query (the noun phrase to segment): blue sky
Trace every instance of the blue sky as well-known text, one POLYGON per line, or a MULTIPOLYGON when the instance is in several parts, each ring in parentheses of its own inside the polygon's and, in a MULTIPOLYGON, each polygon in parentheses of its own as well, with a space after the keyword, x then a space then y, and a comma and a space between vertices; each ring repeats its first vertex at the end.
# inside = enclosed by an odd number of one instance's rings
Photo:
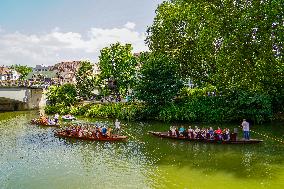
POLYGON ((95 63, 98 59, 100 49, 118 41, 124 43, 132 43, 134 48, 134 52, 148 50, 144 43, 146 29, 152 22, 155 15, 155 9, 162 0, 0 0, 0 65, 22 64, 33 66, 37 64, 51 65, 61 61, 76 60, 83 60, 88 59, 95 63))

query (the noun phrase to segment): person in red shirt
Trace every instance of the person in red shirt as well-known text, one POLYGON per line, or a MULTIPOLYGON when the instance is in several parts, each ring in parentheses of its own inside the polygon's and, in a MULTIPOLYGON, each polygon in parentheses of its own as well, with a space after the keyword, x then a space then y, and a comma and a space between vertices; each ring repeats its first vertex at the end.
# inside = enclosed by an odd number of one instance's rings
POLYGON ((218 140, 222 140, 222 131, 219 126, 217 130, 215 130, 215 133, 217 137, 216 139, 218 140))

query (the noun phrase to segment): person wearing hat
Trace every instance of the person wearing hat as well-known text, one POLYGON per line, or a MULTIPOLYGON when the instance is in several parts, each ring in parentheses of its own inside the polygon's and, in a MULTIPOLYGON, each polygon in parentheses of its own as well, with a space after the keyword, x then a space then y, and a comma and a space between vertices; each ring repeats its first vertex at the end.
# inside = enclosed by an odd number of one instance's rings
POLYGON ((244 136, 245 141, 246 140, 249 140, 250 139, 249 132, 249 123, 245 120, 247 119, 243 119, 243 120, 242 124, 241 124, 244 136))

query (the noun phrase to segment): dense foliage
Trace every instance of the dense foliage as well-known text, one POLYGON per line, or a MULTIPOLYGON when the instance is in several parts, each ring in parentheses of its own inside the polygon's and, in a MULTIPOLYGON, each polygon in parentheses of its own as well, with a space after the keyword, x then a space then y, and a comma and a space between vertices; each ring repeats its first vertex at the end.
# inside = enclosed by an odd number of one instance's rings
POLYGON ((88 61, 81 61, 81 64, 75 76, 76 76, 76 88, 79 96, 85 99, 88 99, 93 96, 93 92, 95 88, 95 78, 93 74, 93 68, 92 64, 88 61))
POLYGON ((235 121, 244 118, 259 123, 273 119, 275 114, 284 110, 284 62, 283 58, 284 24, 283 20, 284 10, 284 0, 258 1, 241 0, 237 1, 225 0, 169 0, 164 2, 156 9, 156 16, 152 25, 148 28, 146 41, 151 52, 140 55, 138 63, 132 52, 131 45, 114 44, 101 50, 99 65, 101 72, 97 82, 105 94, 115 93, 127 94, 128 89, 134 89, 134 94, 142 103, 132 103, 96 104, 87 106, 69 107, 61 111, 93 117, 109 117, 132 120, 139 119, 152 119, 168 121, 212 122, 235 121), (195 89, 182 87, 182 82, 189 78, 194 82, 195 89))
POLYGON ((135 77, 137 61, 132 52, 132 46, 129 44, 124 45, 117 43, 104 48, 100 51, 99 62, 99 67, 101 71, 98 82, 100 87, 106 94, 115 93, 119 93, 125 95, 128 89, 133 87, 135 81, 135 77))
POLYGON ((261 94, 233 93, 228 96, 215 96, 199 95, 205 91, 196 88, 195 92, 191 92, 178 99, 159 108, 154 106, 149 106, 143 103, 118 103, 96 104, 81 105, 69 107, 58 104, 51 106, 47 106, 46 111, 48 113, 55 113, 57 112, 63 114, 70 113, 74 115, 81 115, 89 117, 112 118, 116 118, 130 120, 158 120, 170 122, 182 121, 193 122, 226 122, 239 121, 246 117, 252 122, 257 123, 272 119, 273 117, 271 98, 269 96, 261 94))
POLYGON ((136 95, 138 99, 148 103, 148 105, 164 105, 172 101, 177 94, 181 88, 183 84, 177 72, 177 64, 171 59, 165 55, 161 54, 147 53, 140 56, 140 63, 142 64, 139 75, 137 85, 135 89, 136 95))
POLYGON ((209 84, 215 85, 220 90, 225 91, 229 90, 264 91, 268 91, 270 94, 284 87, 284 75, 283 52, 284 30, 283 20, 284 10, 284 0, 262 1, 249 1, 243 0, 235 1, 227 0, 223 1, 219 0, 214 1, 210 0, 199 1, 197 0, 173 0, 163 2, 156 11, 156 16, 153 24, 148 30, 147 43, 151 50, 167 54, 177 59, 177 62, 180 66, 180 72, 194 80, 200 87, 209 84))
POLYGON ((60 86, 50 86, 46 94, 48 102, 49 105, 53 105, 54 106, 59 104, 65 106, 70 106, 75 104, 77 100, 76 101, 77 94, 76 90, 75 85, 68 83, 60 86))

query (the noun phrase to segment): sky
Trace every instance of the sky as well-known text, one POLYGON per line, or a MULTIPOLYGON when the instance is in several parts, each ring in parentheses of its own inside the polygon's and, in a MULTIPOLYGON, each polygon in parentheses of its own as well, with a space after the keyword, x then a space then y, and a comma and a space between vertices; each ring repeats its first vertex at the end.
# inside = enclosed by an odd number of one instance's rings
POLYGON ((133 45, 133 52, 147 51, 148 47, 144 44, 146 28, 152 24, 155 14, 155 9, 164 0, 0 0, 0 66, 18 64, 31 66, 40 65, 53 65, 57 62, 79 60, 89 60, 94 63, 98 62, 99 53, 101 49, 108 46, 113 43, 120 42, 123 44, 130 43, 133 45))

